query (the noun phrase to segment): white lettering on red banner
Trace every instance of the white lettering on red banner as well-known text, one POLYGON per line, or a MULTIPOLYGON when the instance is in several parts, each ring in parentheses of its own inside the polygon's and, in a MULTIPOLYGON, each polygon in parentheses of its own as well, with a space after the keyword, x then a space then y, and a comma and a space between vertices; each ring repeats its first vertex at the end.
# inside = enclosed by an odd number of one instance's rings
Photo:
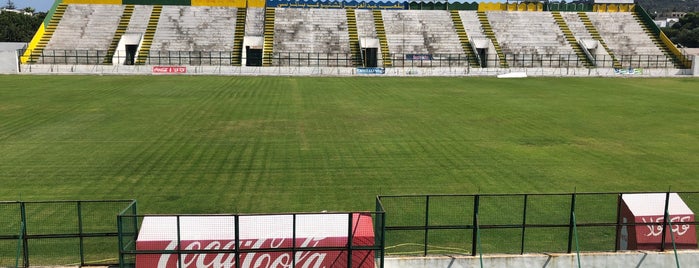
POLYGON ((159 74, 171 74, 186 73, 187 69, 185 66, 153 66, 152 69, 152 73, 159 74))
MULTIPOLYGON (((189 267, 206 268, 224 268, 235 267, 235 253, 226 253, 208 254, 198 253, 196 254, 182 254, 180 267, 185 268, 189 267)), ((258 267, 262 268, 275 267, 292 267, 292 260, 289 252, 264 252, 262 253, 249 253, 241 254, 242 267, 258 267)), ((300 251, 295 253, 296 267, 313 268, 330 267, 324 264, 327 253, 318 252, 300 251)), ((241 240, 242 248, 253 249, 273 249, 291 246, 290 239, 260 239, 256 240, 241 240)), ((230 241, 222 243, 221 241, 210 241, 205 245, 199 241, 182 241, 185 245, 184 250, 235 250, 235 241, 230 241)), ((177 260, 177 255, 173 254, 162 254, 158 261, 157 268, 162 268, 173 267, 177 260)), ((318 246, 320 242, 327 238, 305 238, 301 244, 297 246, 301 248, 318 246)), ((175 250, 177 246, 177 241, 171 241, 164 250, 175 250)))
MULTIPOLYGON (((676 224, 679 223, 683 223, 692 221, 690 216, 674 216, 669 219, 672 224, 672 232, 680 236, 684 235, 690 228, 690 224, 676 224)), ((656 237, 662 235, 662 231, 663 227, 662 224, 647 224, 648 232, 645 236, 652 236, 656 237)), ((657 217, 643 217, 641 218, 644 223, 662 223, 664 216, 659 216, 657 217)))

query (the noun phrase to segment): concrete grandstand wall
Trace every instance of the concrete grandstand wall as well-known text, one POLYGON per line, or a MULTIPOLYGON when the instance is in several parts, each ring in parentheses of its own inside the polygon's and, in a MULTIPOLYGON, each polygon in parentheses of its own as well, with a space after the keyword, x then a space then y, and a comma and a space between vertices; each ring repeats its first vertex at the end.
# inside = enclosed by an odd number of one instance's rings
MULTIPOLYGON (((543 267, 550 268, 578 268, 578 259, 576 254, 526 254, 524 255, 484 255, 482 261, 478 256, 474 257, 454 256, 416 257, 387 257, 384 262, 385 268, 450 268, 473 267, 504 267, 537 268, 543 267)), ((693 250, 683 250, 677 252, 677 260, 673 251, 660 252, 648 251, 640 251, 613 253, 581 253, 579 260, 582 267, 695 267, 699 260, 699 251, 693 250)))

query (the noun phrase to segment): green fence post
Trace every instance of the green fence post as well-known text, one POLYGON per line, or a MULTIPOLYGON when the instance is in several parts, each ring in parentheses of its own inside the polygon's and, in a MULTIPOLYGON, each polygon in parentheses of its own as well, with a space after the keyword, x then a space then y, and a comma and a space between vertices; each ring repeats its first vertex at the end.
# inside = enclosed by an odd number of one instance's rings
POLYGON ((84 241, 83 232, 82 211, 82 203, 81 201, 77 201, 77 213, 78 221, 79 241, 79 250, 81 267, 85 265, 84 250, 84 241))
POLYGON ((352 213, 348 213, 348 227, 347 232, 348 230, 347 249, 347 266, 345 267, 353 267, 352 263, 353 237, 353 215, 352 213))
POLYGON ((472 236, 472 256, 476 256, 478 240, 479 239, 478 232, 479 227, 478 226, 478 215, 479 199, 479 195, 475 195, 474 198, 474 211, 473 218, 474 230, 472 236))
POLYGON ((577 225, 576 219, 575 217, 575 213, 573 212, 572 214, 574 231, 575 243, 576 248, 576 252, 578 268, 582 267, 581 266, 580 253, 578 240, 577 225))
POLYGON ((428 252, 429 236, 428 238, 429 224, 429 205, 430 197, 428 194, 426 197, 425 204, 425 208, 424 237, 424 249, 423 256, 426 256, 428 252))
MULTIPOLYGON (((235 249, 235 266, 236 268, 240 268, 240 244, 241 246, 240 237, 240 229, 239 225, 240 225, 239 215, 236 214, 234 218, 235 223, 234 227, 235 243, 236 244, 235 249)), ((296 231, 297 230, 293 230, 294 236, 296 231)), ((291 257, 295 259, 295 256, 291 257)))
POLYGON ((574 217, 575 201, 576 195, 574 192, 571 196, 571 204, 569 222, 569 227, 568 246, 567 253, 571 253, 572 251, 573 234, 575 226, 574 217))
POLYGON ((668 212, 669 200, 670 193, 669 190, 666 193, 664 208, 664 212, 662 228, 661 241, 661 251, 665 251, 665 244, 667 225, 668 220, 669 216, 668 212))
MULTIPOLYGON (((676 263, 676 267, 679 268, 680 268, 680 265, 678 257, 676 243, 674 237, 674 236, 672 233, 672 219, 670 219, 669 218, 668 225, 670 228, 671 234, 670 234, 673 247, 674 255, 676 263)), ((668 213, 667 210, 666 213, 668 213)))
POLYGON ((528 194, 525 194, 524 197, 524 203, 523 212, 522 223, 521 242, 521 249, 520 254, 522 255, 524 252, 525 239, 526 221, 527 212, 528 198, 528 194))
POLYGON ((23 254, 23 259, 24 267, 29 267, 30 262, 29 261, 28 241, 27 234, 27 226, 26 203, 24 202, 20 202, 21 223, 22 222, 23 223, 22 234, 21 232, 23 245, 22 244, 23 254))
POLYGON ((123 217, 122 213, 121 213, 117 215, 117 227, 118 235, 119 255, 119 266, 120 268, 124 268, 124 262, 125 262, 124 258, 124 254, 123 252, 124 248, 123 243, 124 243, 123 238, 123 228, 122 221, 123 217))
POLYGON ((23 236, 25 225, 24 221, 22 221, 20 225, 20 229, 19 231, 17 244, 16 255, 15 268, 18 268, 19 266, 19 260, 21 251, 23 236))

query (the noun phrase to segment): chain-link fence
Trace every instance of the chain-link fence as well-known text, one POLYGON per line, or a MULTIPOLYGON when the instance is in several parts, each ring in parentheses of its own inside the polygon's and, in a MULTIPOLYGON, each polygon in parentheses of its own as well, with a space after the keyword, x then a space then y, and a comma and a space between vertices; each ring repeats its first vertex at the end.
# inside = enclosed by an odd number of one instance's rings
POLYGON ((103 201, 56 201, 34 202, 0 202, 0 267, 23 267, 49 265, 72 265, 79 266, 118 264, 118 255, 116 251, 118 234, 115 223, 116 215, 126 206, 135 201, 129 200, 105 200, 103 201))
POLYGON ((383 267, 383 213, 367 212, 273 214, 235 215, 231 214, 207 215, 136 215, 134 210, 128 209, 117 217, 121 232, 119 250, 121 267, 309 267, 383 267))
POLYGON ((676 194, 672 193, 606 193, 451 195, 378 196, 377 201, 377 211, 384 211, 388 216, 385 227, 386 255, 426 256, 432 254, 462 254, 467 255, 503 253, 516 254, 548 252, 555 253, 570 253, 574 251, 605 251, 609 252, 630 249, 663 250, 677 248, 697 248, 696 221, 692 211, 699 209, 699 192, 681 192, 676 194))

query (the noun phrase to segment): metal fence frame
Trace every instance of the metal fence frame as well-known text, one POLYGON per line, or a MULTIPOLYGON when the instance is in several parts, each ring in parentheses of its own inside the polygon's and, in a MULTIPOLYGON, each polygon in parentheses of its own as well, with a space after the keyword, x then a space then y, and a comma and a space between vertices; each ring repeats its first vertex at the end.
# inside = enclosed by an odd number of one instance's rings
MULTIPOLYGON (((271 66, 304 67, 363 67, 361 56, 355 57, 347 53, 274 52, 264 54, 262 60, 271 62, 271 66)), ((149 56, 145 61, 144 65, 174 65, 197 66, 231 66, 233 61, 232 51, 151 51, 149 56)), ((387 59, 378 58, 378 67, 386 67, 385 60, 390 59, 392 67, 428 68, 439 67, 452 67, 481 68, 481 66, 471 66, 472 59, 466 54, 430 54, 426 57, 413 59, 401 53, 390 53, 387 59)), ((577 54, 504 54, 505 60, 509 67, 521 68, 587 68, 587 59, 579 58, 577 54)), ((105 57, 110 56, 107 51, 69 50, 44 50, 40 56, 31 55, 28 62, 40 64, 79 65, 101 65, 110 64, 105 57)), ((664 55, 631 55, 619 54, 614 58, 604 55, 593 60, 594 68, 612 68, 615 60, 625 68, 676 68, 671 58, 664 55)), ((477 56, 477 61, 489 68, 496 68, 500 66, 500 58, 496 55, 489 55, 482 59, 477 56)), ((21 55, 25 52, 20 50, 17 55, 21 55)), ((241 62, 248 60, 242 57, 241 62)), ((114 57, 122 57, 116 53, 114 57)), ((689 64, 688 61, 681 64, 689 64)))
MULTIPOLYGON (((85 245, 85 241, 91 238, 110 237, 117 237, 118 233, 114 225, 113 231, 86 231, 92 227, 84 223, 85 215, 90 213, 83 208, 88 205, 99 204, 104 204, 135 203, 135 200, 73 200, 69 201, 6 201, 0 202, 0 206, 16 206, 7 211, 18 209, 16 222, 9 220, 21 227, 17 234, 9 235, 0 234, 0 241, 17 241, 17 253, 15 267, 30 267, 33 255, 29 248, 34 242, 75 238, 79 239, 79 250, 80 266, 105 265, 112 265, 117 263, 92 263, 85 260, 90 256, 86 251, 90 247, 85 245), (57 226, 45 226, 38 224, 27 223, 28 217, 37 217, 27 212, 27 206, 37 207, 59 205, 75 206, 76 218, 72 219, 76 221, 78 225, 69 227, 76 227, 77 232, 40 232, 30 231, 34 228, 41 230, 57 226)), ((115 217, 119 211, 115 211, 115 217)))
POLYGON ((169 254, 176 255, 178 265, 182 262, 185 255, 192 254, 234 254, 235 268, 242 267, 242 254, 268 253, 278 252, 283 253, 290 253, 292 263, 291 267, 301 267, 296 265, 296 252, 337 252, 338 256, 347 252, 347 260, 342 262, 343 267, 357 267, 352 265, 353 252, 360 251, 374 251, 374 259, 370 261, 373 267, 384 268, 384 233, 385 217, 383 212, 324 212, 323 215, 348 215, 347 243, 342 246, 304 247, 296 244, 297 235, 296 220, 299 215, 316 215, 320 213, 289 213, 267 214, 173 214, 141 215, 137 214, 135 207, 128 208, 117 216, 119 232, 119 252, 121 268, 135 267, 135 260, 137 255, 169 254), (250 216, 276 216, 282 215, 293 216, 292 247, 244 249, 235 246, 230 249, 189 249, 183 248, 180 232, 180 218, 193 216, 200 217, 212 217, 229 216, 234 218, 235 238, 235 245, 241 245, 239 217, 250 216), (177 245, 174 250, 140 250, 135 247, 136 240, 139 233, 140 225, 144 217, 177 217, 177 245), (353 244, 353 214, 367 214, 371 216, 375 235, 373 246, 362 246, 353 244))
MULTIPOLYGON (((399 233, 422 232, 422 238, 424 242, 421 256, 428 256, 429 236, 430 231, 439 230, 471 230, 473 235, 470 245, 470 255, 484 254, 480 248, 481 230, 515 229, 521 229, 521 242, 519 254, 525 254, 525 230, 530 229, 545 229, 568 228, 567 249, 564 253, 571 253, 578 250, 577 243, 577 239, 574 235, 578 228, 595 227, 616 227, 616 234, 614 252, 619 251, 619 233, 622 227, 629 227, 655 225, 662 233, 661 241, 665 241, 666 232, 664 231, 668 224, 668 198, 671 192, 666 192, 663 222, 659 223, 625 223, 619 222, 619 215, 621 208, 621 197, 625 194, 633 194, 652 193, 648 192, 603 193, 570 193, 548 194, 485 194, 463 195, 409 195, 377 196, 376 201, 377 211, 386 213, 390 215, 389 219, 386 223, 384 237, 393 232, 399 233), (568 214, 568 223, 564 224, 533 224, 527 223, 527 199, 533 196, 539 197, 554 196, 565 196, 570 198, 570 210, 568 214), (480 224, 479 208, 483 197, 495 197, 499 198, 510 197, 522 197, 524 201, 521 223, 501 224, 492 224, 488 225, 480 224), (472 213, 470 221, 462 224, 441 225, 435 224, 430 224, 430 197, 451 198, 472 197, 473 201, 472 213), (575 218, 576 198, 582 196, 594 196, 597 195, 617 195, 616 222, 577 222, 575 218), (424 225, 392 225, 390 220, 401 217, 400 213, 416 216, 416 211, 386 211, 384 205, 387 200, 395 201, 407 198, 424 198, 423 208, 424 214, 424 225)), ((679 194, 688 194, 695 195, 699 200, 699 192, 672 192, 679 194)), ((692 222, 681 222, 684 224, 698 226, 699 220, 692 222)), ((666 243, 660 243, 660 251, 666 251, 666 243)), ((501 252, 488 252, 492 253, 503 253, 501 252)), ((387 242, 386 246, 390 246, 387 242)))

